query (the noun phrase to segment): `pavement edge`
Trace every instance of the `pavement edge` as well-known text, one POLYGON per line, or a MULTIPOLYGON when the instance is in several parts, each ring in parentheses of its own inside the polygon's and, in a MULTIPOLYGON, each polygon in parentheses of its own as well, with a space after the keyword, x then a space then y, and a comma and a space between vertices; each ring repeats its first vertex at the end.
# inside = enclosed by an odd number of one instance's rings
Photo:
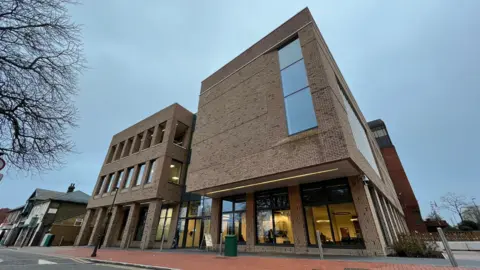
POLYGON ((179 270, 181 269, 174 268, 164 267, 148 265, 139 264, 122 262, 114 261, 102 260, 87 258, 82 258, 82 260, 88 261, 94 263, 105 264, 118 265, 125 266, 129 266, 134 267, 147 269, 164 270, 179 270))

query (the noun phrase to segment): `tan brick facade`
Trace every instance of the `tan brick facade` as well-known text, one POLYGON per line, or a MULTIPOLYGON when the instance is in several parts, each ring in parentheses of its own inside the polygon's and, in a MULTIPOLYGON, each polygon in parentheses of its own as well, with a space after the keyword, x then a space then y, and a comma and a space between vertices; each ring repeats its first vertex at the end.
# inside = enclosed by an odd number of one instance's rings
MULTIPOLYGON (((96 243, 103 230, 107 215, 110 211, 110 219, 103 240, 103 246, 118 246, 125 248, 131 246, 137 246, 143 249, 152 248, 156 245, 155 238, 159 220, 159 214, 163 203, 174 205, 180 202, 187 165, 188 146, 191 138, 193 119, 193 114, 176 103, 166 108, 113 136, 111 143, 87 208, 89 208, 84 223, 77 238, 76 245, 83 245, 87 244, 92 245, 96 243), (136 229, 139 218, 140 203, 149 206, 141 243, 133 243, 132 236, 136 229), (179 183, 172 183, 172 161, 183 163, 178 179, 179 183), (130 209, 123 232, 119 231, 124 220, 124 206, 130 209), (93 227, 88 226, 92 219, 91 214, 94 209, 96 214, 93 227), (127 177, 129 170, 132 177, 127 186, 127 177), (140 174, 140 168, 143 163, 144 174, 140 174), (115 186, 119 189, 115 197, 115 186), (111 210, 111 204, 115 198, 115 203, 111 210), (117 239, 120 234, 121 241, 117 239)), ((171 224, 171 231, 174 235, 176 224, 171 224)))

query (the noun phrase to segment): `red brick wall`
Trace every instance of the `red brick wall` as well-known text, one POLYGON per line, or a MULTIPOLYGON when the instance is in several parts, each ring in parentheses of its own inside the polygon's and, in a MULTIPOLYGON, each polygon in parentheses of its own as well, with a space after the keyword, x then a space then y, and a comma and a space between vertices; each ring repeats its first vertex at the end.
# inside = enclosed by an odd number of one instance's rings
POLYGON ((386 163, 387 167, 401 205, 405 214, 407 225, 410 231, 427 232, 426 228, 422 220, 420 209, 416 198, 407 176, 397 153, 395 147, 386 147, 381 149, 382 154, 386 163))

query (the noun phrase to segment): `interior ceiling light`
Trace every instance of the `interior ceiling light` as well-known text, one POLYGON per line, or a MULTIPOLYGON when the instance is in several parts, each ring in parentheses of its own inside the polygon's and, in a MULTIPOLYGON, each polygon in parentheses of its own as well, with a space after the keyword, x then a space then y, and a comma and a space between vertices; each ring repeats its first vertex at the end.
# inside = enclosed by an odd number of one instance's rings
POLYGON ((266 181, 261 183, 257 183, 246 185, 231 188, 219 190, 217 191, 208 192, 207 195, 219 193, 227 191, 235 190, 244 188, 249 187, 261 185, 278 182, 308 176, 337 171, 338 169, 339 168, 336 168, 332 169, 316 172, 299 175, 288 177, 272 180, 266 181))

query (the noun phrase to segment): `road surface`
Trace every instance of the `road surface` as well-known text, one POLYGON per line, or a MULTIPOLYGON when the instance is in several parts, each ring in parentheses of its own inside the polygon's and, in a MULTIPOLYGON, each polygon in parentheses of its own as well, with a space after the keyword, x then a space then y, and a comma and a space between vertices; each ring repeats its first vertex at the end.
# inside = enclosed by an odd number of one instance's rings
POLYGON ((40 255, 29 253, 8 249, 4 249, 0 248, 0 270, 19 270, 23 269, 34 270, 107 270, 130 269, 138 269, 138 268, 110 265, 104 265, 92 263, 78 259, 74 259, 55 257, 40 255))

